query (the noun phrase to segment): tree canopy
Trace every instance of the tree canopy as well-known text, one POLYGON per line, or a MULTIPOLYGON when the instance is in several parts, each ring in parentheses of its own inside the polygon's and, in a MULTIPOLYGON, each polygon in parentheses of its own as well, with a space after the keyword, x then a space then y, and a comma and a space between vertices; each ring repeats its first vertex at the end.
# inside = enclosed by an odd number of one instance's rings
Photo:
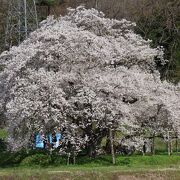
MULTIPOLYGON (((35 31, 18 47, 14 46, 8 51, 3 52, 0 57, 0 65, 2 69, 0 73, 0 110, 6 117, 10 136, 9 141, 12 149, 16 149, 27 146, 30 137, 32 133, 43 128, 47 132, 56 127, 63 129, 63 133, 66 143, 71 142, 76 152, 79 152, 82 148, 91 147, 96 147, 102 138, 106 136, 109 129, 118 130, 127 134, 138 134, 139 140, 145 131, 156 133, 166 133, 169 129, 180 134, 180 123, 178 118, 180 117, 180 85, 174 85, 165 81, 160 81, 160 75, 156 68, 157 61, 162 64, 166 63, 163 57, 163 47, 150 48, 150 40, 144 40, 141 36, 134 33, 134 28, 135 24, 124 19, 120 20, 105 18, 104 14, 94 9, 85 9, 82 5, 74 9, 69 9, 68 15, 55 19, 51 16, 46 20, 41 23, 41 27, 35 31)), ((137 146, 141 141, 136 142, 130 141, 137 146)))

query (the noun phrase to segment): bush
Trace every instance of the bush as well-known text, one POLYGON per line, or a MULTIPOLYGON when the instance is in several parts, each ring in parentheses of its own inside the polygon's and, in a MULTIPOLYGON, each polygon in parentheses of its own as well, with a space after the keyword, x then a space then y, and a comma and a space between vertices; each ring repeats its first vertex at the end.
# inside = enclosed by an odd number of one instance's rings
POLYGON ((6 152, 8 151, 4 152, 1 152, 0 155, 0 164, 1 168, 3 166, 14 166, 20 164, 21 161, 26 157, 27 157, 27 153, 25 149, 23 149, 17 152, 6 152))
POLYGON ((0 153, 7 150, 7 144, 4 140, 0 139, 0 153))
POLYGON ((51 161, 52 165, 56 166, 65 165, 67 164, 67 157, 65 156, 56 155, 52 155, 51 157, 51 161))
POLYGON ((21 165, 24 166, 33 166, 35 165, 40 166, 44 166, 42 167, 50 165, 51 161, 51 157, 49 155, 41 154, 35 154, 30 156, 29 156, 22 160, 21 165))
POLYGON ((50 157, 49 152, 49 151, 39 149, 29 150, 28 153, 26 149, 22 149, 22 150, 15 152, 10 152, 6 151, 0 152, 0 167, 9 167, 22 165, 27 166, 40 165, 38 166, 56 165, 54 166, 59 165, 66 164, 66 157, 60 156, 56 153, 53 152, 53 153, 50 157))

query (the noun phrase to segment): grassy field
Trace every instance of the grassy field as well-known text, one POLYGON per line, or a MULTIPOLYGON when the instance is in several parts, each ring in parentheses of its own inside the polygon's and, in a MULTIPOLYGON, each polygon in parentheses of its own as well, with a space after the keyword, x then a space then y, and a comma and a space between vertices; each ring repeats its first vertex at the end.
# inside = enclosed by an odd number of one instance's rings
POLYGON ((151 168, 137 169, 133 168, 133 169, 129 167, 123 168, 115 166, 110 166, 108 167, 61 167, 57 168, 53 167, 49 168, 18 168, 4 169, 0 170, 0 179, 5 180, 13 179, 18 180, 33 179, 47 180, 51 179, 53 180, 57 179, 68 180, 102 180, 145 180, 179 180, 180 178, 180 171, 176 168, 166 168, 154 169, 156 168, 150 169, 151 168))
MULTIPOLYGON (((112 166, 112 159, 110 155, 99 156, 95 159, 85 156, 81 156, 76 159, 76 165, 71 164, 68 166, 66 165, 67 161, 67 157, 58 156, 55 152, 52 156, 48 153, 44 151, 31 151, 27 153, 25 150, 15 153, 4 152, 0 153, 0 180, 39 180, 54 180, 58 179, 63 180, 180 180, 180 153, 176 153, 175 142, 173 142, 174 146, 173 151, 174 152, 172 156, 167 156, 167 145, 159 139, 157 137, 155 141, 156 153, 157 155, 142 156, 140 153, 132 156, 126 156, 116 155, 116 165, 112 166)), ((4 138, 7 136, 5 131, 0 131, 0 137, 4 138)))
POLYGON ((76 165, 72 165, 68 166, 59 164, 58 166, 51 166, 45 167, 35 166, 27 167, 20 165, 15 167, 7 168, 0 168, 0 179, 16 179, 23 179, 21 180, 28 179, 40 179, 44 180, 48 179, 77 180, 92 180, 122 180, 148 180, 153 179, 158 180, 180 180, 180 156, 176 155, 171 156, 163 155, 158 155, 156 156, 125 156, 127 157, 119 156, 116 158, 117 164, 114 166, 112 166, 110 156, 102 156, 95 159, 90 159, 86 158, 79 160, 76 165))
POLYGON ((34 179, 40 179, 44 180, 53 179, 68 180, 66 179, 73 180, 106 180, 137 180, 147 180, 153 179, 156 180, 160 179, 163 180, 179 180, 180 178, 180 172, 179 170, 171 169, 161 169, 157 170, 137 169, 139 170, 123 169, 119 168, 110 166, 111 167, 102 167, 88 168, 78 167, 58 168, 32 169, 18 168, 20 169, 11 169, 1 170, 0 173, 0 179, 5 180, 13 179, 17 180, 34 179))

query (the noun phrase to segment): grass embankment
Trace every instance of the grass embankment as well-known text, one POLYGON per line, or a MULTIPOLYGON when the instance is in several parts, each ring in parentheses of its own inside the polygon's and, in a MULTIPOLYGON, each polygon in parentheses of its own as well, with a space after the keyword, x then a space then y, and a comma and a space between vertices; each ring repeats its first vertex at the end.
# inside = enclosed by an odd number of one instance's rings
MULTIPOLYGON (((25 149, 15 153, 3 152, 0 153, 0 180, 3 179, 7 180, 11 179, 14 180, 37 179, 47 180, 51 179, 74 180, 79 180, 83 179, 86 180, 90 179, 95 180, 140 180, 138 179, 145 180, 180 180, 180 154, 178 154, 170 156, 167 155, 167 145, 160 139, 156 138, 155 144, 156 152, 159 155, 151 156, 134 155, 132 156, 124 156, 116 155, 116 164, 114 167, 112 164, 112 160, 111 156, 99 156, 95 159, 84 156, 77 157, 76 162, 76 166, 71 164, 68 166, 66 165, 67 157, 59 156, 54 151, 51 157, 47 151, 32 150, 27 153, 25 149)), ((6 138, 6 131, 0 131, 0 137, 6 138)), ((176 151, 175 142, 173 142, 174 146, 173 151, 174 152, 176 151)))
POLYGON ((115 179, 131 180, 136 179, 169 179, 180 180, 180 156, 176 155, 169 156, 165 155, 147 156, 142 156, 138 155, 136 156, 116 156, 116 165, 114 166, 112 165, 110 156, 100 156, 96 159, 92 159, 87 157, 78 157, 76 165, 68 165, 70 166, 65 165, 65 159, 59 157, 58 163, 53 164, 43 167, 39 165, 32 164, 27 167, 22 163, 13 167, 9 167, 0 169, 0 179, 72 179, 76 180, 84 179, 88 180, 89 179, 97 180, 110 179, 108 180, 115 179))

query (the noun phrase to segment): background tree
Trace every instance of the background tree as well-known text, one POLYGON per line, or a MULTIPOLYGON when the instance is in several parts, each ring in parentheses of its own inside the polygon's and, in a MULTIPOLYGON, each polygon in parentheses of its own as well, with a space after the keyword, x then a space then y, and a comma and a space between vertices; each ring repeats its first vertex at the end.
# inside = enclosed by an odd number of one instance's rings
MULTIPOLYGON (((46 18, 48 14, 53 14, 57 16, 60 14, 64 15, 68 12, 65 10, 69 7, 76 7, 81 4, 85 4, 88 9, 93 7, 104 12, 107 17, 119 19, 125 18, 129 20, 133 21, 137 23, 137 33, 139 33, 146 39, 152 39, 152 44, 151 42, 152 47, 156 47, 158 45, 162 45, 165 49, 165 59, 170 60, 165 66, 161 66, 157 61, 157 65, 161 73, 162 77, 173 81, 174 82, 178 82, 180 78, 180 64, 179 60, 180 58, 179 51, 180 47, 179 43, 180 39, 179 35, 180 19, 179 15, 180 9, 180 5, 178 0, 141 0, 122 0, 118 1, 114 0, 111 1, 107 0, 93 0, 89 1, 85 0, 40 0, 37 1, 39 16, 40 21, 46 18)), ((2 17, 1 22, 2 32, 4 33, 5 21, 2 17)), ((4 4, 8 2, 2 0, 2 6, 1 14, 5 12, 4 4)), ((4 46, 3 33, 1 34, 1 42, 3 48, 4 46)), ((4 48, 0 51, 2 52, 4 48)))
POLYGON ((5 40, 5 29, 6 25, 5 23, 7 12, 7 6, 6 1, 2 0, 0 0, 0 53, 5 50, 5 44, 4 46, 5 40))

